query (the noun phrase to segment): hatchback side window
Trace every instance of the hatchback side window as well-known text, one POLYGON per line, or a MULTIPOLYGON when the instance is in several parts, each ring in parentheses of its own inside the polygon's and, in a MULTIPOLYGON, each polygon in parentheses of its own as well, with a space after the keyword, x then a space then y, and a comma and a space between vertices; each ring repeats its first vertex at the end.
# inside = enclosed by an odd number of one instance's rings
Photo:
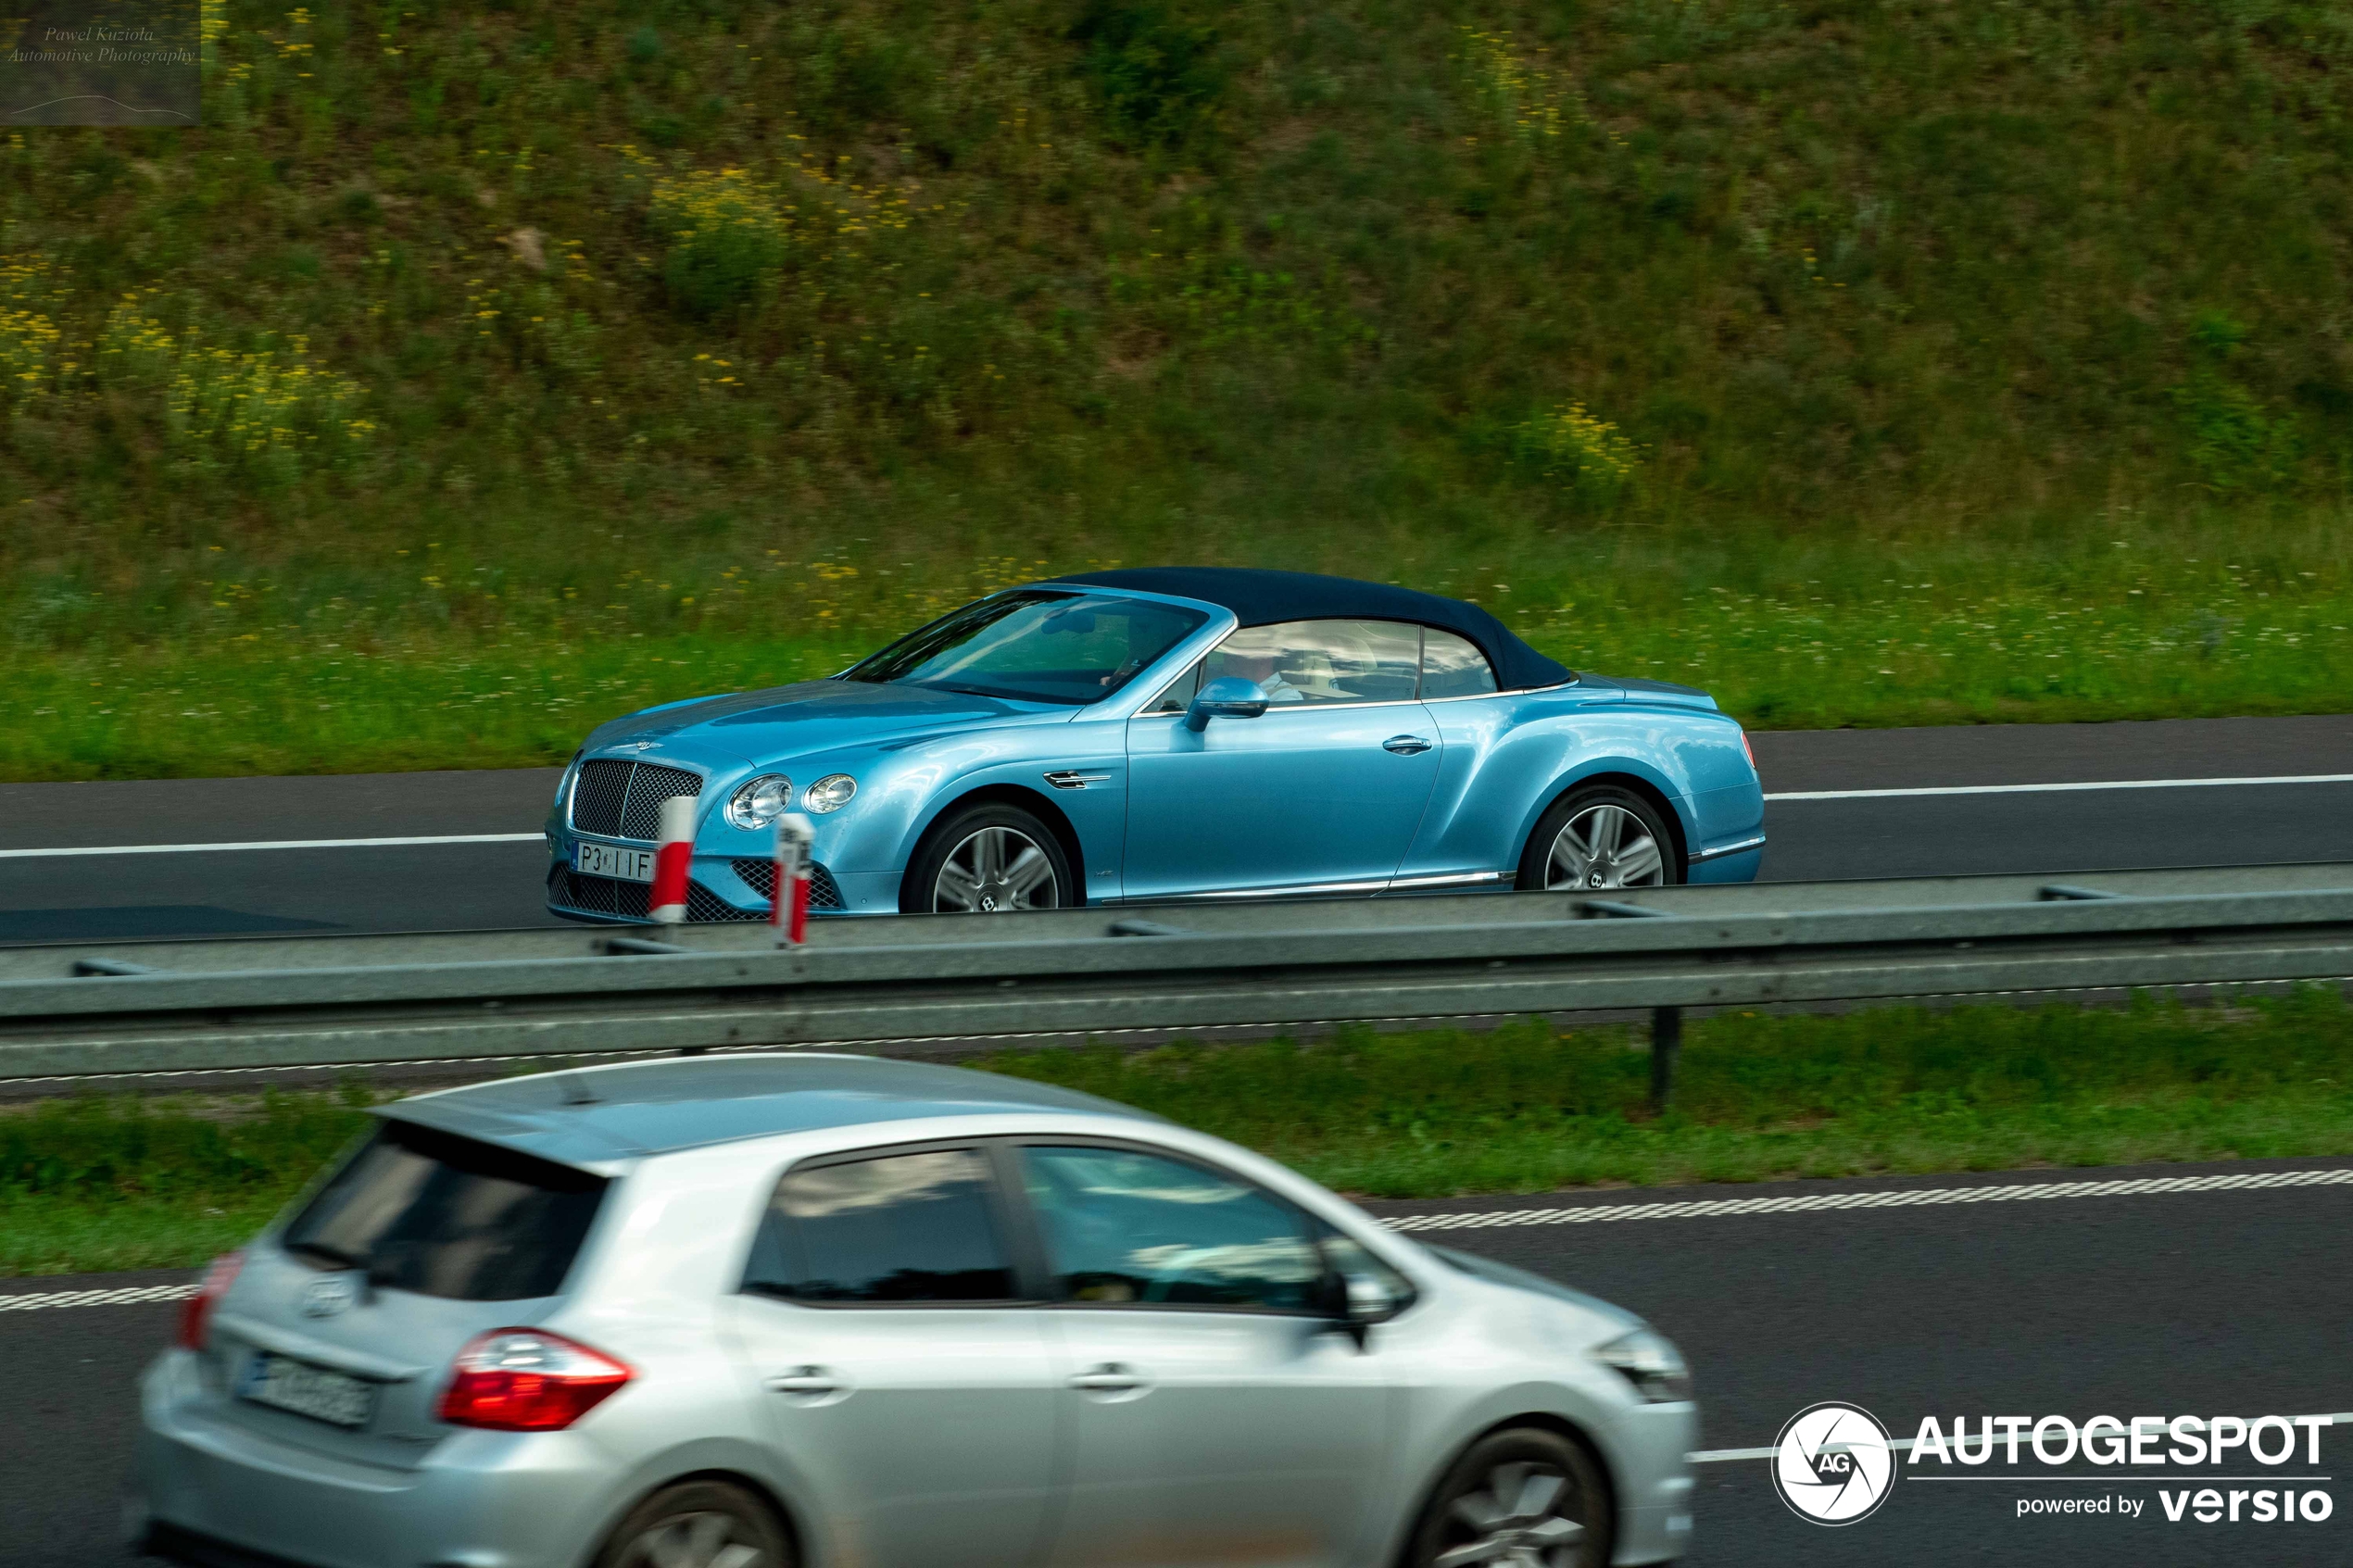
POLYGON ((1361 703, 1413 699, 1419 657, 1417 627, 1399 622, 1344 620, 1315 620, 1246 628, 1234 632, 1203 660, 1202 682, 1236 675, 1257 683, 1274 703, 1361 703))
POLYGON ((1292 1206, 1238 1179, 1188 1162, 1127 1149, 1098 1147, 1027 1147, 1021 1150, 1026 1186, 1042 1235, 1055 1297, 1063 1301, 1090 1304, 1309 1311, 1323 1266, 1305 1216, 1292 1206))
POLYGON ((990 1165, 976 1150, 954 1149, 907 1153, 800 1167, 786 1174, 773 1198, 755 1240, 743 1287, 750 1292, 817 1303, 976 1302, 1012 1299, 1018 1292, 993 1210, 990 1165))
POLYGON ((1434 628, 1423 627, 1420 696, 1429 699, 1491 694, 1498 689, 1492 670, 1485 656, 1476 646, 1459 635, 1434 628))

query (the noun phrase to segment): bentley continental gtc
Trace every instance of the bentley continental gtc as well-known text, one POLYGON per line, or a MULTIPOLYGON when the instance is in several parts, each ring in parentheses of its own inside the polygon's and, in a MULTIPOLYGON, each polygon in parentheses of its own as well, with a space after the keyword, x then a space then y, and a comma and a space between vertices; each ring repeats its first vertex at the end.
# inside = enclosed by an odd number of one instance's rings
POLYGON ((1755 879, 1764 846, 1761 787, 1743 730, 1701 690, 1563 668, 1478 606, 1395 586, 1278 571, 1174 568, 1101 571, 1001 591, 963 607, 829 678, 664 705, 608 722, 590 734, 563 774, 547 824, 549 909, 585 921, 643 922, 664 802, 695 798, 688 919, 746 922, 768 917, 778 819, 801 812, 812 824, 810 908, 815 913, 987 912, 1205 898, 1617 888, 1755 879))

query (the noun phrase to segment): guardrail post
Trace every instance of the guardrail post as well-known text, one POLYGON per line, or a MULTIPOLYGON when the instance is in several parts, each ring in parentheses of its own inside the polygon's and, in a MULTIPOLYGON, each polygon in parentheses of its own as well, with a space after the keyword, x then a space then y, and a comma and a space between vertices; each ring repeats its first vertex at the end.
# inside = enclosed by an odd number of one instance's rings
POLYGON ((1675 1005, 1652 1010, 1651 1105, 1655 1112, 1663 1113, 1670 1104, 1676 1063, 1680 1046, 1682 1010, 1675 1005))

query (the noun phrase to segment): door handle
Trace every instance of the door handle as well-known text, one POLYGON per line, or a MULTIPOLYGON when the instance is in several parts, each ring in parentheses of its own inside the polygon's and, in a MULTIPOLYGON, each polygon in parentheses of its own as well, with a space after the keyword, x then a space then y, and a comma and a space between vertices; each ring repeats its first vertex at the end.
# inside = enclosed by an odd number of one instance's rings
POLYGON ((1141 1392, 1149 1386, 1147 1381, 1133 1369, 1122 1363, 1107 1361, 1069 1378, 1068 1386, 1084 1392, 1101 1394, 1126 1394, 1141 1392))
POLYGON ((787 1373, 766 1378, 765 1386, 772 1390, 790 1396, 818 1401, 827 1401, 836 1397, 846 1397, 849 1391, 848 1381, 829 1368, 805 1364, 787 1373))
POLYGON ((1398 755, 1414 755, 1431 749, 1431 743, 1423 737, 1408 734, 1401 734, 1392 737, 1383 743, 1383 749, 1398 755))

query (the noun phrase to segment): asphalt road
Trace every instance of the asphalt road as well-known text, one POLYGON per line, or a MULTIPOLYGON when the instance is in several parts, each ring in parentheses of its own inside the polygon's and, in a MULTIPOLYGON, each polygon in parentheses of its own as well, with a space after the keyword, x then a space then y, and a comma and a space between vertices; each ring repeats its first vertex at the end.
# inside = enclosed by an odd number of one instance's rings
MULTIPOLYGON (((2311 1414, 2353 1411, 2353 1377, 2342 1351, 2353 1326, 2342 1248, 2353 1185, 1998 1201, 1453 1230, 1426 1237, 1530 1268, 1640 1311, 1685 1348, 1698 1376, 1706 1449, 1764 1448, 1798 1410, 1826 1399, 1859 1403, 1906 1438, 1925 1416, 2047 1415, 2311 1414)), ((2123 1482, 2112 1472, 1991 1461, 1969 1481, 1931 1481, 1938 1466, 1910 1467, 1879 1512, 1844 1529, 1807 1524, 1778 1500, 1762 1458, 1701 1464, 1692 1568, 1992 1563, 2308 1565, 2353 1558, 2353 1483, 2339 1469, 2353 1453, 2353 1427, 2323 1434, 2321 1465, 2283 1467, 2340 1500, 2324 1524, 2168 1524, 2152 1481, 2123 1482), (2107 1495, 2146 1499, 2142 1516, 2018 1517, 2020 1499, 2107 1495)), ((1 1312, 0 1568, 101 1568, 133 1562, 112 1543, 139 1367, 170 1333, 175 1307, 146 1304, 1 1312)), ((1549 1201, 1579 1205, 1994 1186, 2018 1183, 2353 1167, 2326 1160, 1574 1194, 1549 1201)), ((0 1294, 161 1282, 187 1276, 150 1274, 0 1282, 0 1294)), ((1371 1206, 1389 1214, 1531 1208, 1548 1200, 1521 1198, 1371 1206)), ((2189 1472, 2141 1473, 2179 1489, 2189 1472)), ((2261 1472, 2242 1461, 2209 1475, 2261 1472)))
MULTIPOLYGON (((558 776, 550 770, 0 786, 0 943, 323 930, 459 930, 552 923, 540 903, 546 851, 535 836, 558 776), (21 853, 131 847, 467 837, 522 834, 519 841, 94 854, 21 853)), ((2353 716, 2133 723, 1758 734, 1753 740, 1768 796, 1840 796, 1771 800, 1766 877, 1802 880, 2353 859, 2353 782, 2000 792, 2005 786, 2353 775, 2353 716), (1869 793, 1991 789, 1997 793, 1869 793)))

